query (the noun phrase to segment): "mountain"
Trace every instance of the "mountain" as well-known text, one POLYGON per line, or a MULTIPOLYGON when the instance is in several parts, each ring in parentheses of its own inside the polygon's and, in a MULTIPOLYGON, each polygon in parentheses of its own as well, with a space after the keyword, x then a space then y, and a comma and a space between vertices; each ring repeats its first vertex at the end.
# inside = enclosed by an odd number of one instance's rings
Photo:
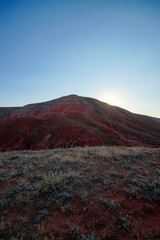
POLYGON ((160 147, 160 119, 142 115, 132 113, 128 111, 118 107, 110 105, 92 98, 82 97, 75 95, 70 95, 46 102, 27 105, 22 107, 0 108, 0 150, 3 151, 10 150, 33 149, 58 148, 63 148, 79 146, 95 146, 110 145, 139 146, 143 146, 160 147))

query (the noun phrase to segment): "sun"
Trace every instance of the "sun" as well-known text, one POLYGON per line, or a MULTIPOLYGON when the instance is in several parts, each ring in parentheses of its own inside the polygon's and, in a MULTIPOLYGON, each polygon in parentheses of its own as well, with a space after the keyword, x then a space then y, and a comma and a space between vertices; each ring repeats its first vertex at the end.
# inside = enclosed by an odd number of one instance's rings
POLYGON ((121 96, 119 95, 121 94, 115 93, 109 93, 104 96, 101 96, 100 99, 105 102, 111 105, 116 106, 122 107, 123 105, 123 100, 121 96))
POLYGON ((106 97, 106 102, 111 105, 115 105, 118 106, 122 103, 121 102, 120 98, 116 95, 111 94, 106 97))

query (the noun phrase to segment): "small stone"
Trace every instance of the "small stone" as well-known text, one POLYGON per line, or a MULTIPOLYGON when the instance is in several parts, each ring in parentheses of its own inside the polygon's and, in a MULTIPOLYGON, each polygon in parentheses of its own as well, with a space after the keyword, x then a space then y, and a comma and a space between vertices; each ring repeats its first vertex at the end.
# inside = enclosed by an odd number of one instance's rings
POLYGON ((60 209, 60 212, 63 214, 65 214, 65 210, 62 206, 60 209))
POLYGON ((82 211, 84 214, 87 210, 86 206, 85 208, 84 206, 82 211))

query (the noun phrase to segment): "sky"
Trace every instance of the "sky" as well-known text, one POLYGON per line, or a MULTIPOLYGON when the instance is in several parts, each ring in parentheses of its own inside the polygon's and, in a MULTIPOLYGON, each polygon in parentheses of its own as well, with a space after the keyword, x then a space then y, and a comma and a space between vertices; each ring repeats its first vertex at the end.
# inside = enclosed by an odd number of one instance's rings
POLYGON ((0 106, 21 106, 26 104, 46 101, 71 94, 96 98, 105 102, 122 107, 132 112, 158 117, 160 118, 160 0, 0 0, 0 106))

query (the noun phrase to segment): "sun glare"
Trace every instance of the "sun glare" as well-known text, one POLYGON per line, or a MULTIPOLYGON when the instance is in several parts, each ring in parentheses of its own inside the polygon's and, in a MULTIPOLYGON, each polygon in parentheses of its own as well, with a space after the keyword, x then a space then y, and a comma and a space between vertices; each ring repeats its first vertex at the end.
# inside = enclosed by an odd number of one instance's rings
POLYGON ((122 107, 123 106, 123 102, 122 98, 119 94, 113 93, 108 93, 110 94, 105 94, 107 95, 100 98, 100 99, 105 102, 111 105, 122 107))
POLYGON ((108 104, 115 105, 120 105, 120 98, 119 100, 118 96, 114 95, 108 95, 110 96, 106 97, 106 101, 108 104))

